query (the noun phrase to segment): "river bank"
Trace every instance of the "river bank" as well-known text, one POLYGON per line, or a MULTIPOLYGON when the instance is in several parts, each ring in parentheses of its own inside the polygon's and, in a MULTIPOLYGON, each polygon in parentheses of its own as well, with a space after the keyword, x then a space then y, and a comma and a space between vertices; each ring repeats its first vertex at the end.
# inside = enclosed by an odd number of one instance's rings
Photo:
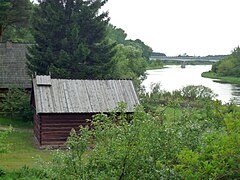
POLYGON ((203 72, 201 75, 201 76, 207 78, 216 79, 218 80, 213 80, 216 82, 227 83, 240 85, 240 78, 238 77, 223 76, 219 76, 219 75, 213 72, 209 71, 207 72, 203 72))
POLYGON ((146 68, 146 70, 151 70, 160 69, 167 68, 168 65, 179 65, 179 66, 183 63, 181 62, 185 62, 185 65, 211 65, 214 63, 210 61, 174 61, 169 60, 165 61, 159 60, 151 60, 148 64, 146 68))
POLYGON ((145 86, 147 92, 151 91, 151 85, 154 84, 160 84, 161 89, 164 90, 172 92, 172 91, 177 90, 190 85, 196 85, 194 86, 202 85, 209 88, 213 90, 214 93, 218 95, 217 99, 221 100, 224 103, 228 103, 232 100, 230 99, 236 99, 233 101, 240 105, 240 86, 235 83, 221 83, 218 81, 214 81, 217 79, 205 78, 200 75, 204 72, 209 72, 211 69, 211 65, 187 65, 186 68, 181 68, 180 65, 168 65, 167 68, 162 69, 150 70, 146 70, 147 78, 143 81, 142 85, 145 86))

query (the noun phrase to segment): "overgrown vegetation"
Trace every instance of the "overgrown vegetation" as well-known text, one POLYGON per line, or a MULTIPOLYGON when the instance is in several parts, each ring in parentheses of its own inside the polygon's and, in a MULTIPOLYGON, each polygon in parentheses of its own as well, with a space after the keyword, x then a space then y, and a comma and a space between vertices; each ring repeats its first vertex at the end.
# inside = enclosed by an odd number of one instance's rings
MULTIPOLYGON (((0 117, 0 124, 3 129, 0 133, 0 179, 149 179, 236 179, 240 177, 240 155, 239 151, 240 145, 240 108, 231 103, 222 105, 220 101, 213 100, 215 96, 210 89, 202 86, 189 86, 173 92, 162 91, 159 85, 153 87, 151 93, 141 93, 140 98, 142 106, 137 107, 132 115, 125 113, 125 105, 121 104, 117 110, 109 115, 101 114, 94 116, 92 123, 95 129, 81 126, 79 132, 72 131, 66 145, 67 150, 55 150, 51 161, 50 151, 40 151, 35 148, 33 142, 33 133, 30 129, 26 129, 25 123, 14 123, 18 120, 11 120, 0 117), (39 155, 44 159, 45 163, 35 165, 39 155), (4 128, 12 123, 14 130, 4 128)), ((152 49, 139 40, 126 40, 126 34, 123 30, 110 25, 107 13, 98 13, 100 8, 108 1, 103 0, 95 1, 56 1, 51 0, 47 1, 39 1, 41 5, 36 5, 33 27, 36 44, 30 50, 28 67, 33 73, 36 69, 40 74, 46 74, 50 71, 54 77, 75 78, 132 78, 139 81, 144 79, 146 66, 152 49)), ((28 120, 32 116, 29 107, 29 96, 20 89, 11 89, 5 97, 1 107, 10 117, 28 120)), ((229 57, 213 66, 212 71, 218 75, 239 77, 239 46, 229 57)), ((3 18, 9 14, 10 1, 5 1, 0 6, 3 18)), ((13 29, 9 28, 5 34, 15 35, 17 24, 13 29)), ((162 65, 159 61, 149 61, 149 66, 162 65)), ((17 2, 30 2, 25 0, 17 2)), ((26 32, 31 32, 28 28, 26 32)))
POLYGON ((29 24, 31 13, 31 5, 30 0, 1 0, 0 7, 0 42, 2 42, 2 40, 8 40, 8 38, 11 40, 15 40, 20 38, 20 39, 26 35, 23 31, 28 29, 24 29, 29 26, 29 24), (22 29, 22 34, 17 34, 16 31, 20 33, 22 29), (11 37, 8 36, 11 35, 11 37), (20 31, 18 30, 21 29, 20 31))
POLYGON ((235 47, 237 48, 234 48, 231 54, 223 59, 214 64, 213 64, 212 68, 210 72, 206 72, 201 75, 204 77, 220 79, 223 82, 231 83, 240 84, 240 79, 239 81, 240 73, 240 49, 239 47, 235 47))
MULTIPOLYGON (((87 127, 81 127, 79 132, 72 131, 67 143, 68 148, 64 151, 59 150, 55 151, 53 161, 44 168, 38 167, 37 169, 27 168, 26 167, 16 172, 12 176, 18 173, 19 177, 28 177, 52 179, 64 179, 68 178, 73 179, 237 179, 240 174, 239 168, 240 156, 239 149, 240 141, 240 111, 239 107, 231 103, 222 105, 220 101, 211 100, 215 97, 211 90, 202 86, 190 86, 172 93, 161 91, 158 86, 154 86, 152 93, 144 94, 141 95, 142 106, 137 107, 133 115, 125 114, 125 105, 121 104, 117 110, 109 115, 101 114, 94 116, 93 124, 94 130, 87 127)), ((6 173, 6 177, 11 175, 11 173, 6 173)))
POLYGON ((0 154, 3 153, 4 153, 8 152, 9 148, 9 144, 5 142, 7 141, 6 140, 11 132, 12 132, 12 128, 11 126, 7 129, 0 129, 0 154))
POLYGON ((147 69, 160 69, 164 67, 164 65, 163 61, 159 60, 149 60, 148 62, 147 69))
POLYGON ((213 65, 212 70, 215 73, 219 74, 221 76, 227 76, 240 77, 240 47, 235 47, 237 48, 234 48, 231 54, 222 60, 218 61, 217 63, 213 65))
POLYGON ((26 121, 30 121, 33 119, 33 115, 32 110, 30 106, 30 97, 29 93, 22 89, 16 88, 10 88, 8 92, 4 95, 3 100, 3 101, 0 105, 1 108, 5 116, 9 117, 16 118, 26 121))
POLYGON ((213 81, 215 81, 224 83, 239 84, 240 84, 240 79, 239 77, 227 76, 222 76, 218 74, 211 71, 208 72, 204 72, 200 75, 203 77, 215 79, 217 79, 213 81))

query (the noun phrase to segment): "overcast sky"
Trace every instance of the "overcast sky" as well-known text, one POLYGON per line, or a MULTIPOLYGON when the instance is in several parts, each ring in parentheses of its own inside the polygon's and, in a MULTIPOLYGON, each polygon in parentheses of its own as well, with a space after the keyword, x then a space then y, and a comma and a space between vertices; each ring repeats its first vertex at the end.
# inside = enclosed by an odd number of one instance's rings
POLYGON ((153 48, 154 51, 166 53, 168 56, 186 53, 189 55, 199 55, 203 56, 207 55, 228 54, 236 47, 240 44, 240 0, 109 0, 104 7, 104 9, 109 11, 110 23, 124 30, 128 34, 128 38, 133 39, 141 39, 146 44, 153 48))
POLYGON ((189 55, 203 56, 207 55, 230 54, 233 49, 234 48, 240 45, 240 0, 109 0, 103 9, 109 11, 110 22, 117 27, 123 29, 128 35, 128 39, 141 39, 146 44, 150 46, 155 52, 162 52, 170 56, 172 56, 186 53, 189 55))

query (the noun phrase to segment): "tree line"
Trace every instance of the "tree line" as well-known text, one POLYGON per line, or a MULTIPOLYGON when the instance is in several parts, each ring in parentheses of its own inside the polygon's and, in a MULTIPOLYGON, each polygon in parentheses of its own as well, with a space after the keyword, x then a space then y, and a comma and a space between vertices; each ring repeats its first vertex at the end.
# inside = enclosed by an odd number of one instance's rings
POLYGON ((219 61, 212 66, 212 71, 220 76, 227 76, 240 77, 240 48, 239 46, 235 48, 234 48, 231 54, 229 55, 223 59, 219 61))
POLYGON ((52 77, 56 78, 89 79, 133 79, 135 84, 139 84, 139 77, 144 80, 147 62, 153 50, 139 39, 135 40, 126 40, 127 36, 123 29, 116 27, 108 22, 110 19, 107 12, 100 12, 101 7, 107 3, 107 0, 98 0, 94 1, 88 0, 63 0, 59 1, 53 0, 39 0, 37 5, 32 3, 28 0, 3 0, 0 5, 0 14, 1 12, 0 25, 1 28, 0 35, 2 41, 11 40, 14 42, 26 42, 34 44, 29 49, 27 56, 27 65, 29 74, 47 74, 51 73, 52 77))

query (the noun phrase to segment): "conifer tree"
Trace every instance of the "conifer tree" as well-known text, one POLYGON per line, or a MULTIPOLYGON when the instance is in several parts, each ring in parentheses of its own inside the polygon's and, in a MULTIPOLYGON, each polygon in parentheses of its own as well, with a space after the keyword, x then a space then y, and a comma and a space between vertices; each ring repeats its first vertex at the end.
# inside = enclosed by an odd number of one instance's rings
POLYGON ((29 54, 27 55, 28 61, 27 65, 30 73, 47 74, 50 72, 53 77, 58 78, 68 78, 97 79, 110 78, 111 74, 112 58, 115 53, 113 49, 115 45, 108 42, 106 34, 106 30, 109 20, 107 12, 100 13, 99 10, 108 1, 106 0, 39 0, 39 7, 36 11, 34 16, 35 18, 33 22, 34 35, 36 44, 29 48, 29 54))
POLYGON ((1 0, 0 3, 0 42, 2 42, 4 31, 10 26, 16 25, 28 23, 30 16, 31 5, 29 0, 1 0))

